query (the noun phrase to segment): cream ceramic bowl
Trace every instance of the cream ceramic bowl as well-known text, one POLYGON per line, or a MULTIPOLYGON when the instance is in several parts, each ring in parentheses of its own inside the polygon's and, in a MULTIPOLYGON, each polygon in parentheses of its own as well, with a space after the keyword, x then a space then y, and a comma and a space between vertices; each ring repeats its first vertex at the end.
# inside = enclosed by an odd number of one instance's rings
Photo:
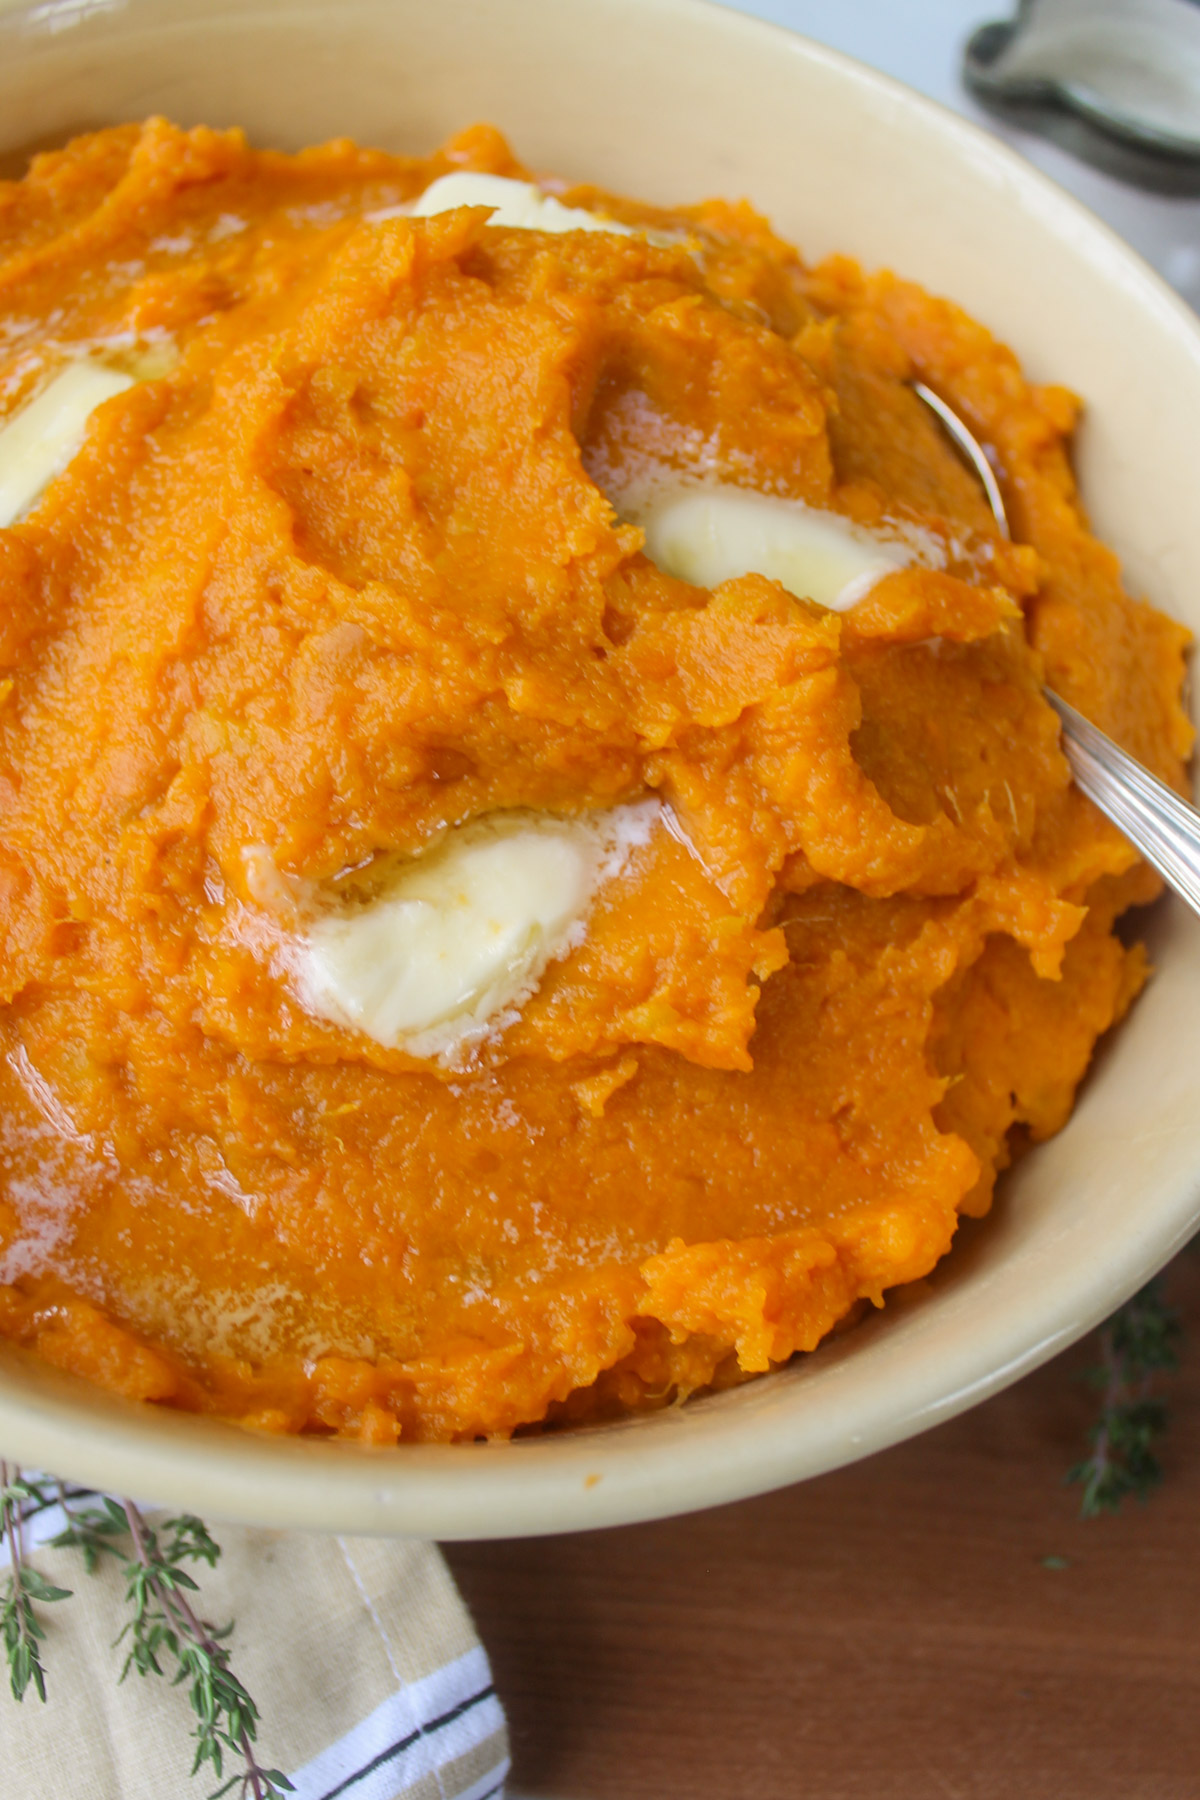
MULTIPOLYGON (((182 123, 244 124, 257 141, 292 147, 340 133, 401 150, 421 150, 475 119, 498 122, 531 165, 661 201, 747 195, 811 255, 837 249, 902 270, 958 300, 1015 347, 1032 376, 1068 383, 1090 403, 1078 450, 1083 489, 1100 531, 1119 549, 1133 585, 1200 629, 1200 324, 1112 234, 1019 159, 965 123, 869 71, 801 40, 693 0, 59 0, 22 9, 4 0, 0 24, 0 150, 60 140, 73 130, 161 111, 182 123)), ((952 1255, 922 1288, 790 1368, 727 1394, 615 1426, 507 1444, 374 1450, 347 1444, 269 1439, 182 1415, 127 1405, 10 1354, 0 1368, 0 1446, 8 1456, 107 1488, 252 1523, 378 1533, 484 1537, 600 1526, 711 1505, 820 1473, 930 1427, 992 1393, 1078 1338, 1172 1255, 1200 1218, 1200 924, 1170 902, 1152 920, 1157 977, 1097 1064, 1067 1130, 1020 1165, 987 1222, 965 1228, 952 1255)))

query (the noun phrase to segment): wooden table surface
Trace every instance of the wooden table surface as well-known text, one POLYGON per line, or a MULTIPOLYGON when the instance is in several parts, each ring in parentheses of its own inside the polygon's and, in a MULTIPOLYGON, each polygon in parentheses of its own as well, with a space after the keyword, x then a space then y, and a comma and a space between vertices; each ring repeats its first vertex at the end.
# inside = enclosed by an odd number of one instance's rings
POLYGON ((966 1416, 862 1464, 769 1496, 667 1522, 553 1539, 450 1546, 446 1552, 487 1645, 514 1739, 514 1791, 561 1800, 1115 1800, 1189 1800, 1200 1795, 1200 1261, 1193 1249, 1173 1265, 1168 1289, 1189 1327, 1182 1372, 1167 1384, 1174 1422, 1164 1449, 1165 1483, 1147 1505, 1128 1505, 1119 1517, 1083 1522, 1063 1472, 1078 1455, 1095 1402, 1073 1375, 1090 1357, 1082 1346, 966 1416))

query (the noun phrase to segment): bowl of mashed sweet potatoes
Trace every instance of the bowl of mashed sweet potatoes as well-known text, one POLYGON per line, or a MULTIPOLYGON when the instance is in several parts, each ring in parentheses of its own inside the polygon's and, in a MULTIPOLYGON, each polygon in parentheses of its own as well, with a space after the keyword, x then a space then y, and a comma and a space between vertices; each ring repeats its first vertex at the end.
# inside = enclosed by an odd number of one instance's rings
POLYGON ((0 1226, 0 1446, 19 1459, 101 1485, 269 1524, 472 1537, 600 1525, 719 1502, 833 1467, 950 1416, 1073 1341, 1167 1258, 1200 1213, 1200 1127, 1189 1074, 1200 1046, 1200 928, 1072 785, 1045 683, 1187 793, 1186 653, 1200 614, 1200 522, 1190 494, 1200 428, 1200 324, 1106 229, 999 145, 886 80, 798 39, 706 6, 647 0, 212 5, 134 0, 118 12, 0 11, 0 1226), (940 393, 989 449, 1013 529, 1007 538, 914 383, 940 393))

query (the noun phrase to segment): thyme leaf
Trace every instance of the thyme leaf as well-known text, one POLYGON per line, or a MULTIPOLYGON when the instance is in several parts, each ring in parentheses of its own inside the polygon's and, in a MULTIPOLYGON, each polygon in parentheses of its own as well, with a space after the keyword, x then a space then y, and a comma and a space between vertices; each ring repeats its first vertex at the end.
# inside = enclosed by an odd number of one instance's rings
POLYGON ((123 1512, 105 1500, 100 1507, 90 1507, 73 1513, 61 1483, 56 1483, 57 1496, 64 1516, 68 1522, 66 1528, 49 1541, 52 1548, 75 1547, 81 1551, 87 1573, 95 1573, 105 1555, 119 1556, 117 1546, 112 1539, 124 1536, 127 1527, 123 1512))
POLYGON ((1100 1414, 1089 1432, 1090 1454, 1069 1470, 1066 1480, 1082 1485, 1080 1512, 1086 1518, 1117 1512, 1129 1496, 1145 1501, 1163 1478, 1157 1448, 1168 1426, 1168 1411, 1165 1401, 1153 1389, 1158 1378, 1179 1368, 1177 1346, 1183 1333, 1178 1314, 1164 1299, 1162 1277, 1155 1277, 1111 1317, 1100 1332, 1100 1362, 1083 1373, 1083 1379, 1101 1392, 1100 1414))

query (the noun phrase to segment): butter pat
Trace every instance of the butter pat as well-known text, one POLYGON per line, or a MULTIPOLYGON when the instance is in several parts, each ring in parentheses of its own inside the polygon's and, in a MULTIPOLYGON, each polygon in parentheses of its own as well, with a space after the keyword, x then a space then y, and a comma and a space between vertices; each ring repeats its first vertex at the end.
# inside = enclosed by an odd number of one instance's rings
POLYGON ((646 555, 667 573, 706 589, 749 572, 777 580, 788 592, 834 610, 847 611, 882 577, 918 560, 910 543, 881 537, 832 512, 719 482, 661 489, 619 509, 644 531, 646 555))
POLYGON ((417 1056, 447 1056, 512 1020, 515 1008, 534 991, 549 962, 581 941, 587 911, 599 884, 619 872, 634 845, 646 842, 660 809, 654 801, 578 821, 535 815, 502 815, 453 831, 433 850, 406 865, 377 898, 317 917, 306 934, 298 970, 302 996, 310 1010, 332 1022, 358 1029, 385 1046, 405 1048, 417 1056))
POLYGON ((89 417, 98 406, 133 385, 133 377, 91 360, 79 360, 68 365, 38 394, 0 428, 0 527, 10 526, 33 507, 53 478, 64 470, 82 446, 89 417))
POLYGON ((576 230, 606 232, 619 235, 637 235, 631 226, 603 219, 584 210, 565 206, 530 183, 488 174, 460 171, 436 179, 412 205, 413 216, 428 216, 467 206, 487 206, 493 208, 492 225, 562 234, 576 230))

